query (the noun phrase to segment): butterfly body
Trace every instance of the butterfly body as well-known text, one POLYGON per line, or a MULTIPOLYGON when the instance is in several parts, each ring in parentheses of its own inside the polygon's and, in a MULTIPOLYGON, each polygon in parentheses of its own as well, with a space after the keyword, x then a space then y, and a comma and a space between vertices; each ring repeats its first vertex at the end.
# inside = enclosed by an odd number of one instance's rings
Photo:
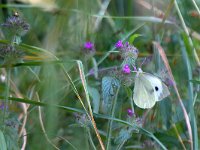
POLYGON ((144 109, 151 108, 155 105, 156 102, 161 100, 168 96, 170 94, 167 86, 157 77, 148 73, 143 72, 140 68, 136 75, 134 90, 133 99, 136 105, 139 107, 144 109))

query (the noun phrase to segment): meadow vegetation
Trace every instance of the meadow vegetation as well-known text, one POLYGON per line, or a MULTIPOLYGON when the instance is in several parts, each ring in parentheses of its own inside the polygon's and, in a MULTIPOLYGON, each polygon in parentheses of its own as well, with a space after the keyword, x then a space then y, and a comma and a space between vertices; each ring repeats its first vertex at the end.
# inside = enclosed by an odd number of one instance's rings
MULTIPOLYGON (((182 149, 199 150, 199 140, 200 104, 200 27, 200 2, 193 0, 90 0, 43 0, 33 1, 18 0, 10 1, 2 0, 0 6, 0 111, 0 150, 49 150, 53 149, 62 150, 89 150, 154 149, 182 149), (156 102, 150 109, 144 109, 137 106, 134 102, 133 97, 140 98, 141 94, 134 93, 135 83, 139 68, 161 81, 168 87, 170 94, 161 101, 156 102)), ((151 87, 150 82, 143 82, 144 86, 151 87)), ((137 86, 138 91, 143 90, 142 86, 137 86)), ((155 95, 149 100, 154 102, 155 95)), ((148 95, 152 94, 148 90, 148 95)))

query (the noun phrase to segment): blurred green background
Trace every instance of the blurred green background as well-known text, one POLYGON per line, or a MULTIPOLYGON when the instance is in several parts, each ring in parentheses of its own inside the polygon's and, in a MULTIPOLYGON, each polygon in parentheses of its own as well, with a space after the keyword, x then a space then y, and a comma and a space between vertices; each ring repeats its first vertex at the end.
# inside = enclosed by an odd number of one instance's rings
MULTIPOLYGON (((83 83, 80 79, 80 75, 78 66, 75 60, 82 61, 85 75, 98 66, 99 70, 121 65, 122 61, 115 47, 115 43, 119 40, 128 41, 136 47, 139 51, 139 56, 137 60, 138 67, 146 57, 151 61, 146 63, 142 67, 144 71, 154 74, 166 69, 157 49, 152 43, 154 41, 158 42, 165 51, 169 63, 180 95, 187 111, 185 115, 173 86, 169 87, 171 93, 170 97, 156 104, 156 106, 149 110, 140 109, 134 106, 136 116, 145 120, 137 132, 132 133, 130 138, 123 143, 122 149, 157 149, 161 148, 174 149, 198 149, 199 139, 198 135, 200 131, 198 127, 200 122, 199 103, 199 97, 200 63, 199 59, 200 51, 200 34, 199 23, 200 15, 198 11, 199 1, 177 0, 124 0, 61 0, 57 1, 53 0, 32 0, 4 1, 2 0, 0 18, 2 24, 12 13, 17 11, 22 18, 30 25, 30 30, 26 35, 21 38, 22 42, 18 47, 24 54, 22 60, 11 67, 10 86, 10 96, 13 102, 9 102, 9 113, 11 119, 19 119, 15 123, 21 127, 25 126, 22 136, 19 136, 20 127, 4 133, 8 145, 14 149, 21 147, 26 144, 26 150, 53 149, 93 149, 101 149, 93 128, 85 125, 81 126, 74 113, 84 109, 77 97, 76 91, 73 87, 73 82, 84 104, 88 109, 83 83), (95 45, 96 53, 92 56, 88 56, 83 52, 85 42, 92 41, 95 45), (141 35, 132 42, 131 37, 135 34, 141 35), (192 143, 188 130, 191 125, 192 143), (42 105, 53 105, 53 107, 38 107, 42 105), (189 115, 189 122, 186 122, 185 117, 189 115), (24 135, 27 139, 24 143, 24 135), (93 142, 94 146, 91 143, 91 137, 93 142), (2 3, 7 1, 7 5, 2 3), (39 101, 43 103, 35 103, 39 101)), ((86 76, 87 87, 93 88, 95 92, 89 92, 92 108, 101 106, 97 100, 102 100, 101 78, 111 73, 109 72, 98 73, 99 77, 90 76, 86 76)), ((119 92, 117 104, 117 109, 115 117, 127 121, 127 109, 131 107, 130 100, 131 96, 127 94, 126 88, 122 87, 119 92)), ((97 127, 103 142, 106 143, 107 128, 109 120, 112 120, 107 113, 101 116, 102 112, 100 107, 98 114, 94 116, 97 127)), ((118 136, 120 129, 128 126, 115 120, 112 131, 112 140, 110 149, 116 149, 117 144, 113 140, 118 136)), ((1 99, 3 100, 8 82, 2 80, 0 85, 1 99)), ((2 27, 0 31, 1 44, 6 41, 2 27)), ((8 71, 2 64, 1 71, 1 75, 7 76, 8 71)), ((132 90, 134 85, 131 85, 128 90, 132 90)))

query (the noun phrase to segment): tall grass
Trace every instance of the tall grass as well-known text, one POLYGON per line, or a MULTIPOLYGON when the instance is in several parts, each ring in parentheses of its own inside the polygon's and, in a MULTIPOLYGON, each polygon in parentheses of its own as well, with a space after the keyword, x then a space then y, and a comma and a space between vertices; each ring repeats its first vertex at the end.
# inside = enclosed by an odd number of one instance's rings
POLYGON ((199 150, 199 104, 200 54, 199 5, 199 1, 176 0, 166 1, 153 0, 149 1, 139 0, 116 1, 106 0, 71 0, 45 1, 25 3, 24 1, 1 3, 0 24, 0 61, 1 65, 0 80, 0 118, 0 149, 4 150, 9 149, 114 149, 183 149, 199 150), (141 67, 145 71, 159 77, 167 84, 171 95, 161 101, 157 102, 155 106, 150 109, 142 109, 136 106, 133 101, 134 80, 137 76, 134 69, 141 67), (16 36, 12 39, 8 30, 3 25, 9 17, 17 12, 17 17, 21 18, 30 25, 29 31, 23 36, 16 36), (119 40, 124 44, 128 41, 134 50, 138 49, 139 55, 133 55, 125 57, 116 45, 119 40), (20 57, 16 59, 6 59, 13 53, 5 50, 5 45, 11 45, 20 53, 20 57), (132 74, 125 74, 121 71, 126 63, 131 64, 132 74), (92 45, 83 45, 88 43, 92 45), (93 48, 85 48, 89 46, 93 48))

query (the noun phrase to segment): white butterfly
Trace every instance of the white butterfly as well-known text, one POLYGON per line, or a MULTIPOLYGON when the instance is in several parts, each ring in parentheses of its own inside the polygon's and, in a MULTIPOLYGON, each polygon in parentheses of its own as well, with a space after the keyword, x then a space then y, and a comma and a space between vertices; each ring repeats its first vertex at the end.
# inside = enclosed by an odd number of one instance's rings
POLYGON ((139 107, 144 109, 148 108, 152 108, 155 104, 156 102, 161 100, 170 95, 170 93, 167 86, 157 77, 148 73, 143 72, 139 67, 137 74, 136 75, 134 90, 133 99, 135 104, 139 107))

